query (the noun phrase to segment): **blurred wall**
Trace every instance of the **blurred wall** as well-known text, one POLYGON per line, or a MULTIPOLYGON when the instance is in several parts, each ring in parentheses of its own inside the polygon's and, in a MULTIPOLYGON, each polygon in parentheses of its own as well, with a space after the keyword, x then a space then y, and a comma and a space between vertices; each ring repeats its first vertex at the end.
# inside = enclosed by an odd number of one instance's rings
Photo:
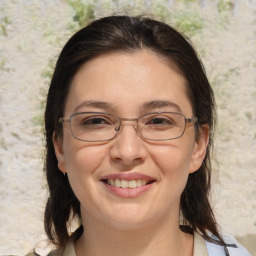
POLYGON ((1 0, 0 7, 0 182, 0 254, 24 254, 32 248, 37 241, 44 240, 43 229, 43 214, 45 201, 47 194, 43 172, 43 143, 42 126, 44 101, 53 66, 61 48, 73 32, 92 18, 113 13, 149 13, 172 24, 191 38, 205 65, 208 76, 215 92, 219 117, 216 140, 216 152, 217 156, 215 182, 213 189, 213 201, 217 218, 224 232, 232 233, 252 251, 256 252, 256 213, 256 55, 256 0, 234 1, 212 1, 208 0, 194 1, 159 1, 148 0, 140 1, 115 1, 45 0, 38 1, 26 0, 1 0))

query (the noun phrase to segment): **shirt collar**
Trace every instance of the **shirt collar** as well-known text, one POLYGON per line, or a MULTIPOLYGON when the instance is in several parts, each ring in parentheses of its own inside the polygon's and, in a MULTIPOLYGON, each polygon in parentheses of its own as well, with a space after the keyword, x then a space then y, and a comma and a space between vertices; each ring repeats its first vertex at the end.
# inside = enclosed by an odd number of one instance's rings
MULTIPOLYGON (((196 232, 194 232, 194 243, 193 256, 209 256, 207 249, 206 243, 204 239, 201 235, 196 232)), ((74 244, 76 236, 76 234, 75 236, 76 231, 70 238, 64 250, 63 255, 64 256, 76 256, 74 244)))

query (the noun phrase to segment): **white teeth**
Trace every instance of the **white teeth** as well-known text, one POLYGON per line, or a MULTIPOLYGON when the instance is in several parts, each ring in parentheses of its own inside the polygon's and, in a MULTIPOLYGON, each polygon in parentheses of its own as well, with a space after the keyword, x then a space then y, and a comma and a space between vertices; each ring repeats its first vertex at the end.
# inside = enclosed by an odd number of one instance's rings
POLYGON ((124 188, 128 188, 128 184, 129 184, 127 180, 121 180, 121 187, 124 188))
POLYGON ((136 183, 137 188, 138 187, 142 186, 142 180, 137 180, 136 183))
POLYGON ((137 180, 129 180, 131 181, 125 180, 121 180, 117 179, 113 180, 114 179, 109 179, 108 181, 107 179, 107 184, 111 185, 112 186, 124 188, 128 188, 133 189, 139 187, 144 186, 148 183, 146 182, 148 181, 139 179, 137 180))
POLYGON ((121 187, 121 183, 119 179, 116 179, 115 182, 114 186, 117 187, 121 187))
POLYGON ((136 181, 134 180, 132 180, 128 182, 128 187, 132 189, 132 188, 136 188, 136 181))

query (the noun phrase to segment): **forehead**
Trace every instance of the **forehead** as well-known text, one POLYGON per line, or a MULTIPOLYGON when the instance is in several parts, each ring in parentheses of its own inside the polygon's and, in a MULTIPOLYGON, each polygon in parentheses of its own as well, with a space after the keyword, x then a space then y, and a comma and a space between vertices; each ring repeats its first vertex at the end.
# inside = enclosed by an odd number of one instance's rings
MULTIPOLYGON (((184 113, 183 109, 191 112, 191 107, 186 92, 186 81, 177 69, 174 64, 172 65, 167 60, 153 52, 148 50, 144 50, 133 53, 124 53, 116 52, 103 55, 91 60, 83 65, 76 74, 72 82, 65 109, 65 114, 71 114, 82 104, 85 108, 87 104, 83 104, 83 102, 93 101, 105 103, 112 106, 115 111, 126 112, 130 112, 134 113, 136 109, 142 108, 148 102, 170 102, 176 104, 184 113)), ((166 106, 169 104, 161 104, 166 106)))

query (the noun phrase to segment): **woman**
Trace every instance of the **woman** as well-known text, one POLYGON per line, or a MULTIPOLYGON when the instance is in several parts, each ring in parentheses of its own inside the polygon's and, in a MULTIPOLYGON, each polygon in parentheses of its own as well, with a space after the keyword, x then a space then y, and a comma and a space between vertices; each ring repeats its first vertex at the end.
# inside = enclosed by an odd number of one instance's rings
POLYGON ((176 31, 168 25, 148 18, 121 16, 110 16, 95 21, 79 31, 67 42, 59 57, 49 90, 45 114, 46 144, 46 171, 50 194, 45 211, 45 227, 48 238, 59 248, 50 255, 139 255, 183 256, 214 255, 250 255, 232 238, 224 238, 220 235, 208 197, 210 192, 211 172, 210 152, 212 145, 215 116, 214 96, 205 74, 201 63, 191 45, 176 31), (72 220, 79 218, 81 227, 70 236, 69 231, 72 220))

